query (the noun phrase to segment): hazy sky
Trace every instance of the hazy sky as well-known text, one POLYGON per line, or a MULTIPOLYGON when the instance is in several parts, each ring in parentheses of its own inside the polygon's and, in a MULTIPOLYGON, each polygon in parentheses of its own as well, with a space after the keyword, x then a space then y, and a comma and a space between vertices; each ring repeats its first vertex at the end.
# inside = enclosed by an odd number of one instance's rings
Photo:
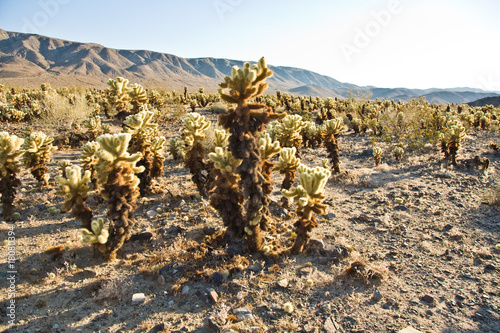
POLYGON ((108 47, 124 49, 148 49, 190 58, 210 57, 257 61, 263 55, 269 64, 304 68, 330 76, 342 82, 382 87, 439 88, 467 86, 500 91, 500 0, 308 0, 165 0, 161 1, 51 0, 0 0, 0 28, 10 31, 29 32, 80 42, 95 42, 108 47))

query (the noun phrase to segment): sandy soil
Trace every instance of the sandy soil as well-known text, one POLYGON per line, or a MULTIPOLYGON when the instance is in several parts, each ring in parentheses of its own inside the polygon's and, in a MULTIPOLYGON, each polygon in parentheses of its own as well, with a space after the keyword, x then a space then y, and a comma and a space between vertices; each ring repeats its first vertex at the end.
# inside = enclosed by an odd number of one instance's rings
MULTIPOLYGON (((460 166, 456 169, 443 160, 437 147, 429 146, 418 152, 406 152, 402 162, 394 161, 386 144, 381 167, 375 167, 370 152, 370 139, 365 136, 355 136, 349 132, 340 137, 342 166, 348 174, 329 180, 325 199, 330 209, 314 232, 312 246, 308 252, 297 256, 282 256, 276 260, 259 254, 239 254, 237 248, 198 245, 216 235, 223 223, 206 201, 198 199, 188 171, 167 156, 164 175, 155 185, 155 194, 140 200, 135 216, 134 238, 123 246, 116 261, 109 263, 101 258, 94 258, 90 247, 77 241, 82 224, 65 213, 55 214, 48 212, 50 207, 60 207, 62 199, 55 194, 55 185, 41 189, 28 171, 22 170, 23 185, 15 201, 22 219, 14 224, 1 223, 1 241, 7 239, 8 228, 13 226, 16 242, 16 272, 15 325, 8 325, 8 288, 7 243, 2 243, 0 327, 8 332, 259 332, 391 332, 410 326, 423 332, 500 332, 500 251, 494 247, 500 242, 500 212, 486 201, 485 195, 500 173, 500 155, 487 151, 490 140, 500 141, 497 133, 470 131, 459 153, 460 166), (475 155, 486 156, 493 162, 486 171, 467 164, 475 155), (346 269, 355 261, 365 262, 358 274, 346 274, 346 269), (145 302, 133 305, 132 298, 135 293, 145 293, 145 302), (293 313, 284 312, 287 301, 293 305, 293 313), (64 250, 48 249, 62 245, 64 250)), ((294 215, 279 206, 281 176, 276 174, 271 210, 279 234, 268 235, 267 241, 287 245, 294 215)), ((302 149, 302 161, 311 166, 319 165, 326 152, 321 149, 302 149)), ((56 163, 65 159, 76 160, 78 150, 59 150, 49 166, 52 177, 58 174, 56 163)), ((162 125, 162 134, 169 138, 179 136, 181 120, 162 125)), ((104 203, 91 199, 88 203, 96 216, 104 216, 107 210, 104 203)), ((205 113, 213 122, 217 118, 205 113)))

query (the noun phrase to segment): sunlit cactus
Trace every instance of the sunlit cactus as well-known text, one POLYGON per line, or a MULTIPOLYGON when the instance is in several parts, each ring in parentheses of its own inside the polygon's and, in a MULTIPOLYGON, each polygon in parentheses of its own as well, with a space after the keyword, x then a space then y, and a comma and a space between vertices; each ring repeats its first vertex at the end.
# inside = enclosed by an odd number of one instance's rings
POLYGON ((307 125, 302 121, 302 117, 299 115, 287 115, 281 122, 277 123, 274 128, 275 134, 275 138, 279 141, 281 146, 289 148, 294 146, 298 152, 302 142, 301 130, 307 125))
POLYGON ((448 152, 449 159, 450 159, 452 164, 455 166, 457 165, 456 156, 457 158, 457 153, 460 147, 461 142, 465 139, 466 134, 466 130, 459 120, 454 120, 450 125, 444 132, 444 140, 446 141, 446 145, 448 152))
POLYGON ((65 177, 66 173, 66 168, 72 166, 72 163, 68 160, 62 160, 57 163, 58 169, 61 173, 61 176, 64 177, 65 177))
POLYGON ((46 163, 50 160, 51 152, 58 148, 52 145, 53 139, 52 137, 48 136, 41 132, 33 132, 30 136, 25 139, 22 148, 25 152, 22 157, 22 161, 25 167, 30 169, 33 176, 43 185, 48 185, 48 176, 46 163))
POLYGON ((56 177, 56 181, 58 184, 57 194, 65 198, 65 201, 61 209, 67 212, 71 212, 73 217, 82 220, 83 227, 90 231, 91 229, 92 211, 85 204, 86 201, 92 189, 88 186, 91 180, 91 173, 88 169, 82 174, 82 169, 78 166, 67 166, 65 169, 65 177, 56 177))
POLYGON ((119 76, 116 80, 110 79, 107 83, 110 88, 110 96, 109 101, 114 108, 115 108, 118 113, 117 117, 124 117, 128 113, 130 100, 129 92, 132 90, 128 86, 129 80, 125 79, 119 76))
POLYGON ((222 129, 221 130, 217 129, 215 129, 214 132, 214 145, 213 149, 215 149, 215 147, 219 147, 223 148, 227 146, 228 144, 229 134, 226 130, 222 129))
POLYGON ((397 146, 393 148, 392 153, 394 157, 397 161, 401 160, 404 153, 404 148, 400 146, 397 146))
POLYGON ((340 151, 339 146, 338 137, 341 133, 343 129, 344 124, 342 116, 337 118, 328 120, 323 124, 323 133, 324 145, 328 153, 328 155, 332 164, 332 168, 334 173, 340 173, 340 151))
POLYGON ((297 214, 300 218, 294 225, 296 228, 295 232, 297 236, 291 250, 291 252, 296 254, 300 252, 310 239, 310 233, 313 228, 319 226, 313 213, 320 214, 325 214, 326 205, 322 203, 324 199, 324 189, 328 180, 331 175, 330 171, 321 167, 310 168, 302 164, 297 169, 300 181, 300 185, 289 190, 282 190, 283 195, 294 200, 297 206, 297 214))
POLYGON ((294 146, 290 148, 283 148, 280 152, 278 163, 276 164, 276 168, 279 172, 285 176, 281 188, 284 189, 290 189, 294 182, 296 174, 296 170, 300 163, 300 158, 296 157, 296 150, 294 146))
POLYGON ((496 142, 490 141, 489 146, 488 144, 488 148, 497 152, 499 151, 499 147, 498 144, 494 143, 496 142))
POLYGON ((14 208, 13 202, 16 194, 16 188, 20 186, 21 182, 18 176, 20 169, 18 159, 24 152, 21 148, 24 140, 14 135, 10 135, 6 132, 0 132, 0 193, 2 197, 3 216, 5 220, 11 220, 14 208))
POLYGON ((227 148, 215 147, 214 151, 208 155, 214 166, 214 171, 216 175, 215 181, 215 185, 210 192, 210 200, 211 204, 220 214, 224 224, 227 228, 226 235, 230 235, 236 237, 242 237, 245 227, 243 217, 243 195, 238 186, 239 177, 235 172, 236 168, 240 165, 242 161, 234 158, 227 148))
POLYGON ((263 194, 264 192, 263 202, 261 226, 262 230, 265 230, 269 228, 270 222, 269 218, 270 214, 269 208, 270 202, 269 196, 272 192, 273 183, 271 178, 271 174, 275 165, 270 159, 275 155, 281 151, 281 149, 279 141, 273 141, 269 134, 265 133, 259 140, 260 147, 260 151, 262 162, 262 174, 265 180, 262 186, 263 194))
POLYGON ((132 139, 129 146, 129 153, 141 153, 142 157, 141 161, 139 161, 138 166, 144 166, 145 170, 141 173, 137 175, 141 181, 139 186, 141 195, 145 196, 149 193, 152 181, 151 171, 153 167, 153 156, 151 150, 151 145, 157 134, 158 124, 153 123, 152 120, 154 113, 149 111, 143 111, 129 116, 125 119, 123 132, 128 133, 132 135, 132 139))
POLYGON ((141 158, 141 154, 137 153, 130 155, 127 151, 131 137, 127 132, 113 135, 102 135, 97 140, 101 148, 96 153, 99 159, 96 168, 98 176, 98 183, 101 189, 101 195, 108 200, 108 217, 111 221, 109 229, 109 237, 106 247, 106 254, 110 260, 115 259, 117 251, 121 248, 124 242, 130 235, 133 223, 131 219, 132 214, 136 207, 136 201, 139 196, 139 178, 135 175, 144 171, 144 167, 135 166, 141 158))
POLYGON ((130 87, 130 91, 128 91, 129 99, 130 97, 130 102, 132 106, 131 113, 134 114, 138 113, 140 111, 140 107, 147 104, 148 102, 148 97, 147 93, 144 88, 140 85, 139 84, 135 84, 130 87))
POLYGON ((109 231, 104 228, 104 218, 100 218, 92 221, 90 230, 88 229, 82 229, 82 242, 90 244, 101 244, 103 245, 107 243, 109 235, 109 231))
POLYGON ((316 123, 312 121, 306 121, 308 122, 304 122, 305 126, 302 130, 303 142, 310 148, 316 148, 321 142, 322 134, 321 127, 316 125, 316 123))
POLYGON ((167 150, 172 156, 175 161, 179 162, 183 160, 185 155, 184 142, 178 138, 173 138, 171 139, 170 139, 167 146, 167 150))
POLYGON ((187 147, 184 160, 185 162, 185 167, 189 169, 192 175, 192 179, 196 186, 200 194, 204 198, 208 198, 208 191, 209 183, 207 175, 208 167, 204 160, 205 156, 205 149, 203 143, 203 141, 206 137, 205 131, 210 127, 210 122, 206 121, 204 116, 197 113, 191 113, 183 120, 184 128, 183 139, 187 147))
POLYGON ((151 172, 151 178, 157 178, 163 175, 164 162, 165 158, 164 151, 166 141, 165 137, 156 137, 151 143, 150 149, 153 157, 151 172))
POLYGON ((96 141, 92 141, 84 144, 81 149, 80 159, 80 163, 81 163, 84 170, 90 171, 91 175, 91 180, 92 184, 96 185, 96 165, 98 161, 97 151, 100 149, 100 145, 96 141))
POLYGON ((95 140, 96 139, 98 135, 102 133, 101 122, 101 118, 98 116, 94 116, 87 119, 85 120, 83 126, 90 132, 90 136, 91 140, 95 140))
POLYGON ((243 194, 243 199, 239 204, 244 207, 243 222, 237 225, 244 225, 249 231, 247 235, 248 246, 251 251, 258 251, 262 250, 264 240, 261 227, 263 201, 265 196, 262 187, 265 180, 262 174, 262 162, 258 142, 259 134, 267 123, 285 116, 276 114, 264 104, 256 103, 249 103, 250 99, 259 97, 269 85, 264 81, 274 73, 266 65, 265 59, 261 58, 257 64, 244 63, 243 68, 233 67, 231 76, 226 76, 224 82, 220 84, 221 89, 218 91, 225 102, 237 104, 236 108, 230 108, 228 112, 219 116, 219 123, 230 132, 228 149, 236 159, 241 159, 242 163, 236 171, 240 178, 238 184, 240 190, 243 194), (230 89, 226 93, 224 89, 230 89))
POLYGON ((381 162, 382 153, 382 149, 378 147, 374 147, 373 150, 373 158, 375 161, 375 166, 379 166, 381 162))

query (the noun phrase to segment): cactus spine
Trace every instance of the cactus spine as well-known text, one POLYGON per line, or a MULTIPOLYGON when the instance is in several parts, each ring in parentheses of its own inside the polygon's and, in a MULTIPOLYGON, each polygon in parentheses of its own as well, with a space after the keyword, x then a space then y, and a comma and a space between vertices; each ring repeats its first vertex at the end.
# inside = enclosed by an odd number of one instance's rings
POLYGON ((133 223, 130 218, 136 207, 136 201, 139 196, 139 179, 136 174, 144 171, 144 167, 137 167, 136 164, 141 158, 141 154, 137 153, 130 155, 127 151, 131 137, 129 133, 123 133, 114 135, 103 135, 96 139, 101 148, 96 152, 99 159, 95 169, 98 171, 98 184, 101 189, 101 194, 108 202, 108 217, 111 221, 109 229, 109 238, 106 244, 106 254, 110 260, 115 260, 117 251, 122 247, 124 242, 130 235, 133 223))
POLYGON ((71 212, 73 217, 81 220, 84 228, 91 231, 92 211, 85 204, 85 202, 88 197, 91 190, 88 184, 91 180, 91 171, 86 170, 82 177, 82 169, 78 166, 67 166, 65 169, 65 177, 55 177, 58 184, 58 189, 57 194, 66 198, 66 200, 61 208, 67 212, 71 212))
POLYGON ((33 132, 30 136, 25 139, 22 147, 25 152, 22 157, 22 161, 26 168, 30 168, 32 174, 42 185, 47 186, 48 184, 48 178, 46 162, 50 159, 50 155, 52 151, 57 149, 57 147, 52 146, 53 138, 41 132, 33 132))
POLYGON ((375 166, 379 166, 381 162, 382 150, 382 149, 378 147, 374 147, 373 150, 373 157, 375 161, 375 166))
POLYGON ((302 164, 297 169, 300 181, 300 185, 289 190, 283 190, 283 195, 293 199, 297 206, 297 213, 299 220, 294 224, 297 236, 293 245, 290 250, 295 254, 300 253, 310 238, 309 232, 319 225, 312 213, 321 214, 325 213, 326 206, 322 202, 324 198, 324 188, 331 174, 330 171, 321 167, 310 168, 302 164))
POLYGON ((328 152, 329 157, 332 164, 333 172, 336 173, 340 173, 340 155, 339 148, 338 137, 342 131, 344 123, 343 118, 339 117, 335 119, 326 120, 323 125, 323 129, 324 145, 328 152))
POLYGON ((20 171, 18 159, 24 152, 20 148, 24 140, 14 135, 10 135, 6 132, 0 132, 0 191, 2 198, 3 216, 5 220, 10 220, 12 217, 14 205, 13 204, 16 193, 16 188, 21 185, 21 182, 17 175, 20 171))
POLYGON ((206 121, 204 116, 197 113, 190 113, 184 120, 184 128, 183 139, 188 149, 185 156, 185 167, 189 169, 192 175, 193 182, 195 183, 200 194, 204 198, 208 198, 208 178, 206 174, 208 167, 204 161, 205 153, 205 149, 203 145, 203 141, 206 137, 205 132, 210 126, 210 122, 206 121))
POLYGON ((219 123, 230 132, 228 149, 236 159, 243 160, 236 170, 240 178, 238 184, 243 193, 244 200, 239 204, 244 205, 243 224, 246 229, 248 245, 251 251, 260 251, 263 246, 263 235, 261 229, 262 210, 264 194, 262 187, 265 180, 262 174, 262 164, 258 141, 258 135, 266 124, 281 117, 276 114, 264 104, 250 103, 250 99, 260 96, 269 85, 264 81, 274 73, 266 65, 265 59, 261 58, 256 65, 244 64, 243 68, 233 67, 231 76, 225 76, 225 82, 221 83, 219 93, 225 102, 237 104, 236 108, 229 108, 228 113, 219 115, 219 123), (230 89, 227 94, 224 89, 230 89))

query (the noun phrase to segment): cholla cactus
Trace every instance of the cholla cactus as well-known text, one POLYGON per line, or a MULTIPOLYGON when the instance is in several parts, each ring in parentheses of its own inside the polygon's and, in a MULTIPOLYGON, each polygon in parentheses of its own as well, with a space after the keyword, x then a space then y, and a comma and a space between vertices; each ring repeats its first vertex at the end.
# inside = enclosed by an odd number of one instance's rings
POLYGON ((137 167, 136 164, 141 158, 141 154, 137 153, 130 155, 127 151, 129 143, 131 139, 131 135, 127 133, 122 133, 114 135, 102 135, 97 140, 101 148, 96 153, 99 159, 96 168, 98 176, 98 184, 102 188, 101 195, 108 200, 108 216, 111 221, 109 229, 109 239, 106 245, 107 256, 111 260, 115 259, 116 253, 122 246, 124 242, 130 235, 132 224, 131 216, 136 207, 136 201, 139 196, 139 178, 135 175, 144 171, 144 167, 137 167))
POLYGON ((184 159, 185 153, 184 145, 183 141, 177 138, 174 138, 170 139, 167 146, 167 150, 172 156, 175 161, 180 161, 184 159))
POLYGON ((98 135, 102 133, 101 120, 100 116, 96 116, 90 117, 90 118, 84 121, 84 127, 87 128, 88 132, 90 132, 90 136, 91 140, 95 140, 96 139, 98 135))
POLYGON ((243 217, 243 195, 239 189, 238 184, 239 176, 234 172, 242 161, 234 158, 232 154, 227 148, 215 147, 214 151, 208 155, 214 166, 213 172, 217 175, 214 182, 215 185, 210 192, 210 203, 220 214, 224 224, 227 227, 226 232, 226 237, 242 237, 245 227, 243 217))
POLYGON ((353 130, 355 134, 358 134, 362 132, 363 125, 363 121, 359 118, 356 118, 356 117, 351 120, 351 125, 353 130))
POLYGON ((58 184, 58 189, 57 194, 65 198, 65 201, 62 207, 63 210, 67 212, 72 212, 72 216, 81 220, 84 228, 91 232, 92 211, 84 204, 89 195, 91 189, 88 185, 91 179, 91 172, 87 169, 82 176, 82 169, 78 166, 67 166, 65 169, 65 177, 55 177, 58 184))
POLYGON ((302 117, 299 115, 288 115, 280 122, 274 127, 275 134, 275 138, 279 141, 281 146, 289 148, 291 147, 295 147, 298 153, 300 147, 302 143, 301 130, 307 125, 302 121, 302 117))
POLYGON ((277 115, 269 108, 265 104, 249 103, 250 99, 259 97, 269 85, 264 81, 274 73, 266 65, 265 59, 261 58, 256 65, 244 64, 243 68, 233 67, 231 76, 226 76, 224 83, 220 84, 221 89, 218 91, 225 102, 237 104, 237 108, 230 108, 228 112, 219 116, 219 123, 231 133, 228 149, 235 158, 243 160, 236 172, 240 177, 238 185, 244 194, 244 200, 239 203, 244 206, 245 210, 243 215, 244 221, 237 225, 244 225, 247 230, 247 238, 250 251, 260 251, 263 246, 263 235, 261 229, 262 210, 264 194, 262 187, 265 180, 261 173, 262 167, 258 141, 259 134, 267 123, 275 119, 281 118, 285 115, 277 115), (223 89, 230 89, 227 94, 223 89))
POLYGON ((108 240, 109 234, 108 230, 104 229, 104 219, 100 218, 99 219, 92 221, 90 230, 88 229, 82 229, 82 240, 84 243, 95 244, 106 244, 108 240))
POLYGON ((285 176, 281 188, 286 190, 290 189, 293 184, 295 177, 296 170, 300 163, 300 158, 296 157, 296 150, 294 146, 290 148, 283 148, 280 152, 278 163, 276 164, 276 168, 279 172, 285 176))
POLYGON ((382 149, 378 147, 374 147, 373 150, 373 157, 375 161, 375 166, 379 166, 381 162, 382 150, 382 149))
POLYGON ((62 177, 65 177, 66 173, 66 168, 72 166, 72 163, 68 160, 64 160, 57 163, 59 171, 61 172, 62 177))
POLYGON ((457 164, 456 159, 457 153, 461 143, 464 139, 466 134, 466 130, 459 120, 454 120, 451 124, 445 131, 442 137, 445 142, 446 142, 446 146, 448 153, 449 158, 454 166, 458 165, 457 164))
POLYGON ((193 182, 195 183, 200 194, 204 198, 208 198, 208 191, 209 183, 207 175, 208 168, 204 160, 205 154, 205 149, 203 145, 203 141, 206 136, 205 132, 210 126, 210 122, 206 121, 204 116, 197 113, 190 113, 184 120, 184 128, 183 139, 188 149, 185 156, 185 167, 189 169, 192 175, 193 182))
POLYGON ((404 153, 404 148, 400 146, 397 146, 393 148, 392 153, 397 161, 401 160, 402 157, 404 153))
POLYGON ((96 141, 88 142, 82 146, 82 150, 80 156, 80 162, 82 165, 84 170, 90 171, 91 175, 91 180, 92 184, 96 185, 96 170, 95 168, 98 161, 97 151, 100 149, 100 145, 96 141))
POLYGON ((13 204, 16 193, 16 188, 22 184, 18 176, 19 171, 20 171, 18 159, 24 152, 20 148, 24 140, 14 135, 10 135, 6 132, 0 132, 0 193, 2 197, 3 216, 5 220, 10 220, 12 217, 14 205, 13 204))
POLYGON ((499 147, 498 144, 494 143, 496 142, 490 141, 489 146, 488 144, 488 148, 497 152, 499 151, 499 147))
POLYGON ((321 167, 310 168, 302 164, 296 169, 300 180, 300 185, 289 190, 282 190, 283 195, 294 200, 297 205, 297 214, 300 218, 295 224, 297 237, 294 244, 291 249, 291 252, 296 254, 300 252, 307 243, 310 237, 309 233, 313 228, 319 226, 312 213, 321 214, 325 213, 326 206, 322 202, 324 198, 324 188, 328 180, 331 175, 330 171, 321 167))
POLYGON ((138 113, 140 110, 141 106, 146 105, 148 102, 148 97, 147 93, 144 88, 140 85, 139 84, 135 84, 130 87, 130 91, 128 93, 132 107, 131 113, 134 114, 138 113))
POLYGON ((50 158, 52 151, 57 149, 57 147, 52 146, 53 138, 41 132, 33 132, 30 136, 26 138, 22 146, 25 151, 22 158, 22 162, 26 168, 30 168, 33 176, 44 185, 48 185, 48 177, 46 163, 50 158))
POLYGON ((110 79, 107 83, 110 87, 109 103, 116 109, 118 113, 117 117, 123 117, 128 114, 129 104, 130 98, 129 93, 132 89, 128 87, 129 80, 125 79, 119 76, 116 80, 110 79))
POLYGON ((228 144, 229 134, 226 130, 222 129, 215 129, 214 132, 214 147, 209 149, 213 152, 215 151, 215 147, 220 147, 222 148, 227 147, 228 144))
POLYGON ((342 116, 337 118, 335 119, 327 120, 323 125, 323 131, 324 145, 328 152, 329 157, 333 166, 333 173, 340 173, 340 156, 338 138, 343 129, 344 124, 342 116))
POLYGON ((281 151, 281 149, 279 141, 273 141, 269 134, 265 133, 259 140, 260 148, 260 153, 262 161, 262 174, 265 180, 262 186, 263 194, 264 192, 263 202, 261 226, 261 230, 268 230, 270 222, 269 218, 270 214, 269 208, 270 202, 269 196, 272 192, 272 187, 273 183, 271 178, 271 174, 275 164, 269 160, 270 158, 281 151))
POLYGON ((163 173, 164 162, 165 158, 164 153, 164 149, 166 141, 165 137, 156 137, 151 143, 150 149, 152 154, 153 159, 152 163, 151 174, 150 172, 152 178, 156 178, 160 177, 163 173))
POLYGON ((311 121, 306 121, 308 122, 304 122, 305 126, 302 131, 303 140, 307 146, 311 148, 315 148, 320 144, 321 140, 322 133, 321 132, 321 127, 317 126, 315 122, 311 121))
POLYGON ((122 132, 132 134, 132 139, 129 148, 130 153, 136 153, 138 152, 142 154, 142 158, 137 165, 146 167, 143 173, 138 174, 140 181, 140 185, 139 185, 141 196, 146 196, 150 190, 152 179, 151 173, 153 166, 153 156, 151 150, 151 144, 157 134, 158 125, 152 122, 153 112, 146 111, 142 111, 136 114, 128 116, 124 122, 124 128, 122 132))

